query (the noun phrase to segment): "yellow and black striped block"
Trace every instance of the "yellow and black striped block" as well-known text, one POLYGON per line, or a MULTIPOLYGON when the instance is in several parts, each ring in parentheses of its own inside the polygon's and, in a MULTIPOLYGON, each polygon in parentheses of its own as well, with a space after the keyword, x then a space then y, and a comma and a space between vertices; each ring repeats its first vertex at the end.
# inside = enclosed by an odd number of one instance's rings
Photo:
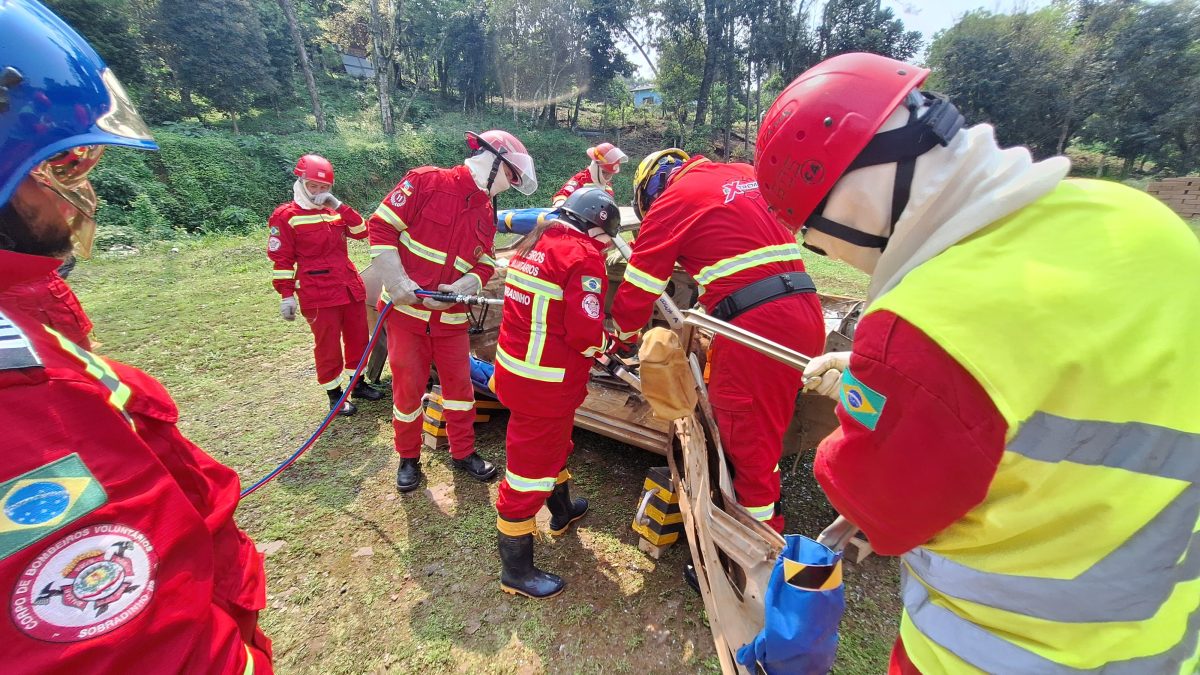
POLYGON ((648 470, 641 494, 643 500, 647 492, 653 492, 645 509, 645 522, 639 523, 636 519, 632 524, 632 529, 648 542, 657 547, 667 546, 677 541, 684 529, 682 515, 679 508, 678 499, 667 467, 653 467, 648 470))

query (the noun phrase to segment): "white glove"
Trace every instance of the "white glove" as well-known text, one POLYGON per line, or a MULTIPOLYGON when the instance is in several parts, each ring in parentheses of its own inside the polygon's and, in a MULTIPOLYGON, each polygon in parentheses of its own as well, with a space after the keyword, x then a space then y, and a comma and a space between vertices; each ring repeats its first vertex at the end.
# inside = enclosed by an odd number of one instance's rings
POLYGON ((287 321, 292 321, 295 319, 297 310, 297 302, 294 296, 290 296, 282 299, 280 306, 280 313, 282 318, 287 321))
POLYGON ((420 289, 419 285, 412 281, 404 269, 397 251, 389 250, 377 256, 371 264, 379 267, 384 288, 394 305, 413 305, 417 303, 415 291, 420 289))
POLYGON ((848 368, 851 352, 832 352, 813 358, 803 372, 804 383, 804 391, 814 392, 836 400, 840 399, 840 388, 842 373, 848 368))
MULTIPOLYGON (((473 275, 466 275, 451 284, 441 284, 437 287, 439 292, 448 293, 456 295, 477 295, 481 288, 479 279, 473 275)), ((444 310, 450 308, 452 304, 428 298, 424 298, 423 303, 427 308, 435 310, 444 310)))
POLYGON ((318 194, 312 197, 312 200, 315 204, 322 205, 333 210, 341 208, 342 202, 332 195, 332 193, 327 191, 318 194))

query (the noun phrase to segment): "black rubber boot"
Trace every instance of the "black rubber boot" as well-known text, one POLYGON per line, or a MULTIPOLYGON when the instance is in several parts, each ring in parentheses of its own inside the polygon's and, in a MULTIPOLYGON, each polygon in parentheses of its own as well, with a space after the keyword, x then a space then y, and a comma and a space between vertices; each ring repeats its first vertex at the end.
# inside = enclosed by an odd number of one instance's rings
POLYGON ((352 397, 357 400, 358 399, 369 401, 376 401, 384 398, 385 394, 381 391, 367 384, 364 379, 360 379, 356 385, 352 392, 352 397))
POLYGON ((688 586, 697 594, 701 593, 696 571, 693 563, 690 559, 684 566, 683 577, 688 586))
POLYGON ((420 463, 418 458, 401 458, 397 473, 396 482, 396 486, 399 492, 404 493, 410 492, 416 489, 419 485, 423 477, 423 473, 420 467, 420 463))
POLYGON ((454 466, 465 471, 472 477, 481 481, 488 481, 495 477, 497 473, 497 468, 491 463, 482 458, 479 454, 474 452, 462 459, 457 459, 451 460, 454 466))
MULTIPOLYGON (((350 400, 346 400, 338 411, 338 416, 353 416, 357 411, 357 409, 350 400)), ((335 408, 339 399, 341 398, 343 391, 341 387, 327 391, 328 396, 331 409, 335 408)))
POLYGON ((506 535, 501 532, 498 536, 498 546, 502 564, 502 570, 500 580, 501 589, 505 592, 537 599, 545 599, 558 594, 565 588, 565 582, 556 575, 544 572, 535 567, 533 563, 533 534, 528 534, 514 537, 506 535))
POLYGON ((572 523, 583 517, 587 511, 590 503, 584 498, 576 498, 572 500, 569 489, 569 482, 558 483, 547 500, 547 504, 552 516, 549 522, 550 534, 557 536, 565 534, 572 523))

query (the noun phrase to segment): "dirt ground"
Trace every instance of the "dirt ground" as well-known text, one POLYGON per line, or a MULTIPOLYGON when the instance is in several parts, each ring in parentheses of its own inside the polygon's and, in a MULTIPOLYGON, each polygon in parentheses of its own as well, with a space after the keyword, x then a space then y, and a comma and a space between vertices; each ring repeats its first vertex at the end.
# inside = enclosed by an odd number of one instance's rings
MULTIPOLYGON (((566 593, 542 603, 499 592, 493 502, 497 483, 481 484, 452 469, 444 452, 425 456, 425 489, 400 497, 392 486, 397 459, 391 448, 390 399, 361 405, 357 417, 337 420, 310 453, 239 507, 238 520, 265 552, 270 594, 260 622, 274 641, 278 673, 472 672, 505 673, 675 673, 720 672, 700 600, 681 580, 687 546, 678 544, 657 562, 639 551, 630 524, 646 468, 665 463, 660 457, 578 430, 572 464, 577 492, 592 499, 592 510, 568 536, 553 540, 543 532, 537 546, 537 563, 567 579, 566 593)), ((141 367, 163 380, 181 406, 183 431, 217 458, 236 469, 247 485, 280 462, 309 435, 324 413, 324 394, 314 386, 310 337, 303 324, 280 321, 262 244, 255 238, 219 238, 120 257, 107 255, 82 265, 71 278, 98 327, 99 352, 141 367)), ((897 571, 892 560, 875 557, 846 569, 847 610, 835 673, 883 672, 898 620, 897 571)), ((811 478, 811 452, 782 462, 788 530, 814 535, 835 516, 811 478)), ((477 427, 479 452, 503 464, 503 415, 477 427)))

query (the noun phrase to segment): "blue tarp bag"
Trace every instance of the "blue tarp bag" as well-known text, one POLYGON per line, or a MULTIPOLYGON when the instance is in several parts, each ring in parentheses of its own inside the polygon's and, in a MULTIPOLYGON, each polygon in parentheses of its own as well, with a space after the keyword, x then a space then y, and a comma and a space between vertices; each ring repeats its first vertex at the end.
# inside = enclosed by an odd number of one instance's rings
POLYGON ((497 212, 497 231, 502 234, 508 233, 527 234, 548 218, 555 209, 542 207, 533 207, 529 208, 501 210, 497 212))
POLYGON ((832 669, 838 643, 838 627, 845 607, 844 590, 842 582, 842 555, 815 541, 800 535, 785 535, 786 544, 771 573, 765 596, 765 627, 751 643, 739 648, 736 660, 752 673, 765 671, 768 675, 799 674, 823 675, 832 669))
POLYGON ((491 379, 494 374, 495 368, 493 364, 471 356, 470 361, 471 366, 470 371, 471 380, 476 392, 492 398, 496 397, 495 393, 491 388, 491 379))

